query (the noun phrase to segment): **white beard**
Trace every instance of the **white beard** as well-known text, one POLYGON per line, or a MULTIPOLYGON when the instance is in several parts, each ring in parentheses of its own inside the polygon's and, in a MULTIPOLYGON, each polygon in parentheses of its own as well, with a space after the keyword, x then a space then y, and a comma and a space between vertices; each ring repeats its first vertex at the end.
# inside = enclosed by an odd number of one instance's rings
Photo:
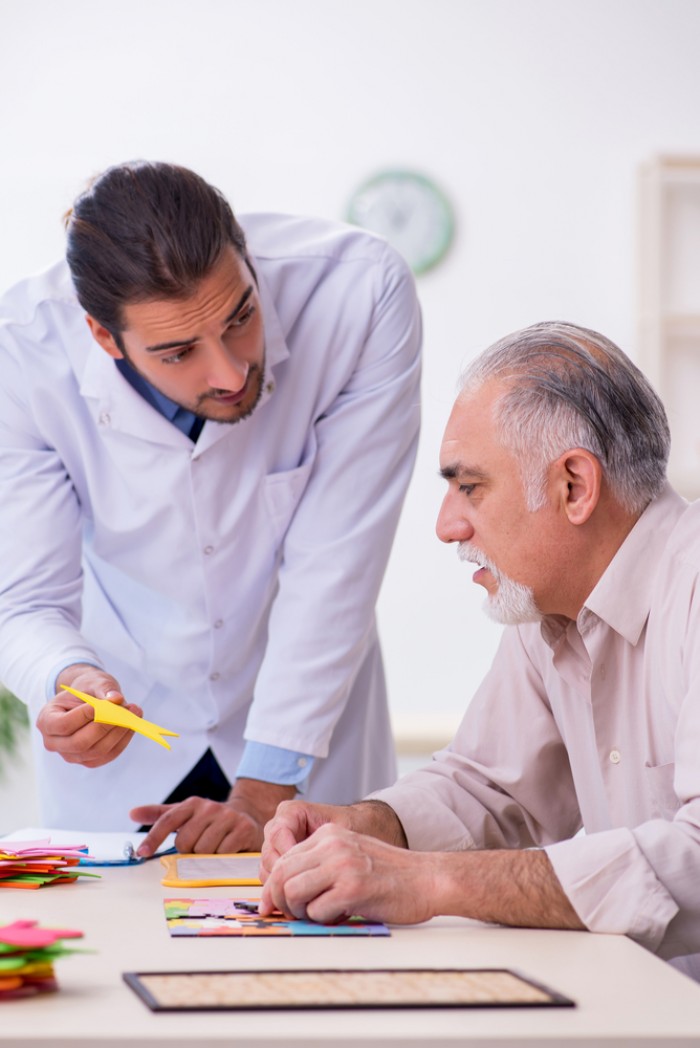
POLYGON ((461 542, 458 548, 458 555, 461 560, 471 562, 488 569, 497 583, 497 589, 494 594, 488 593, 483 606, 485 613, 496 622, 506 625, 515 625, 541 621, 542 615, 537 607, 532 589, 508 578, 477 548, 469 542, 461 542))

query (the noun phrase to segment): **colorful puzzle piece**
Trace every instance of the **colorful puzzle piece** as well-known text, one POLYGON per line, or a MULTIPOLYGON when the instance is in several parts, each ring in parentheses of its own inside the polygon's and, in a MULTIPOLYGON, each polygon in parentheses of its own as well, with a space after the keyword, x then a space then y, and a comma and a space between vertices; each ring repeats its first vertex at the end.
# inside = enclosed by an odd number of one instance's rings
MULTIPOLYGON (((10 888, 37 889, 46 885, 66 883, 74 883, 78 877, 99 875, 89 874, 78 866, 82 859, 89 858, 85 846, 76 846, 63 848, 51 847, 48 839, 44 842, 33 840, 24 842, 20 840, 12 841, 6 839, 0 842, 0 889, 10 888)), ((0 954, 3 950, 3 941, 0 936, 0 954)))
POLYGON ((166 898, 164 902, 165 914, 169 932, 172 937, 263 936, 389 936, 390 932, 386 925, 356 917, 331 925, 320 924, 312 921, 288 919, 279 913, 264 917, 258 916, 256 899, 216 899, 166 898))
POLYGON ((64 946, 62 940, 66 938, 82 938, 82 932, 63 929, 40 928, 35 921, 19 920, 0 928, 0 1001, 58 990, 53 968, 54 960, 65 955, 81 951, 64 946))
POLYGON ((53 946, 58 940, 68 938, 81 938, 83 933, 75 930, 47 928, 38 927, 36 921, 19 920, 0 928, 0 942, 15 947, 20 947, 26 949, 33 949, 53 946))

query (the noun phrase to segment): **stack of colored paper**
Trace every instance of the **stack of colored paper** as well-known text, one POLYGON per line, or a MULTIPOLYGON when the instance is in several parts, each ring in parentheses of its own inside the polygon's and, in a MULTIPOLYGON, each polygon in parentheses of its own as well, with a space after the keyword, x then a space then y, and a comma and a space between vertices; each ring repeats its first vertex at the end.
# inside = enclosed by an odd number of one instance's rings
POLYGON ((75 930, 39 928, 36 921, 18 921, 0 928, 0 1001, 18 997, 32 996, 41 993, 55 991, 58 987, 53 968, 53 962, 58 957, 78 951, 65 947, 61 940, 71 938, 81 938, 83 933, 75 930))
POLYGON ((34 841, 0 841, 0 888, 18 888, 35 889, 47 885, 59 883, 72 883, 80 876, 100 876, 89 873, 78 867, 79 860, 86 857, 85 845, 52 847, 49 839, 34 841))

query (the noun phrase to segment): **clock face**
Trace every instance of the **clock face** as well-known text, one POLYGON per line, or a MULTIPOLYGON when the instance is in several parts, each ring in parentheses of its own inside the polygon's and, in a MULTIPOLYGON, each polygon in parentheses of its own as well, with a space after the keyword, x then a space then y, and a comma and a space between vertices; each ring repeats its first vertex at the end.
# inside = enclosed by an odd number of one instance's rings
POLYGON ((442 258, 450 245, 454 230, 454 220, 451 206, 439 189, 426 176, 406 171, 387 171, 374 177, 362 185, 353 196, 348 209, 348 218, 350 222, 377 233, 387 239, 407 261, 415 273, 425 272, 442 258))

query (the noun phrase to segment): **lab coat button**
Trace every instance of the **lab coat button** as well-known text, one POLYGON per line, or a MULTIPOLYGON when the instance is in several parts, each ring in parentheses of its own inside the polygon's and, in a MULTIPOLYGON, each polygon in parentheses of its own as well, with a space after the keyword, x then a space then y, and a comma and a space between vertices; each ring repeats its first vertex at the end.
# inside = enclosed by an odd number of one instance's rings
POLYGON ((613 749, 610 753, 609 758, 610 762, 614 764, 619 764, 621 760, 621 754, 617 749, 613 749))
POLYGON ((220 677, 220 673, 216 672, 212 672, 214 673, 211 673, 209 679, 213 682, 217 681, 220 677))
POLYGON ((111 417, 109 413, 105 411, 99 413, 98 421, 101 426, 109 426, 111 421, 111 417))
POLYGON ((214 627, 215 629, 219 629, 223 627, 223 623, 224 624, 222 619, 219 619, 214 622, 214 627))
POLYGON ((211 545, 207 545, 204 549, 203 551, 205 555, 209 555, 213 553, 215 548, 211 545))

